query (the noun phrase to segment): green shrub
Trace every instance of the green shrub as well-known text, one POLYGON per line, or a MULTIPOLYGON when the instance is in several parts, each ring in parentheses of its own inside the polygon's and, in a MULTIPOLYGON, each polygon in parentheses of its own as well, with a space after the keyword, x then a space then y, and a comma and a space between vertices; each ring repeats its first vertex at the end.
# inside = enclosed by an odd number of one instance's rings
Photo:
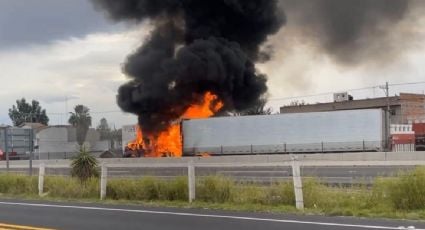
POLYGON ((232 190, 232 194, 230 202, 238 204, 261 204, 265 199, 266 194, 265 193, 265 188, 256 185, 243 183, 245 184, 238 184, 234 186, 232 190))
POLYGON ((66 177, 58 176, 50 176, 45 178, 44 191, 49 197, 53 197, 70 199, 74 199, 85 198, 83 199, 92 198, 98 198, 100 193, 99 188, 99 182, 98 178, 88 178, 85 183, 81 183, 79 179, 75 178, 66 177))
MULTIPOLYGON (((414 211, 417 217, 425 217, 425 212, 417 210, 425 210, 425 167, 419 167, 412 171, 399 173, 397 177, 377 178, 374 183, 372 188, 364 186, 355 186, 347 188, 326 186, 315 179, 303 179, 303 194, 305 207, 309 210, 313 210, 331 215, 348 215, 367 216, 371 214, 388 217, 400 217, 400 212, 406 215, 415 216, 407 211, 414 211)), ((289 206, 295 207, 295 199, 292 182, 283 182, 265 186, 253 183, 237 183, 232 179, 221 176, 211 176, 198 179, 196 185, 196 200, 211 203, 237 205, 245 207, 265 207, 273 209, 278 209, 289 206)), ((188 201, 188 190, 187 177, 178 177, 171 180, 162 180, 151 176, 137 179, 121 179, 113 178, 108 180, 107 189, 107 198, 116 200, 169 201, 188 201)), ((99 199, 99 179, 95 177, 90 177, 83 183, 77 178, 54 176, 46 176, 44 191, 48 197, 53 197, 71 199, 99 199)), ((37 182, 38 177, 30 177, 25 175, 9 174, 0 174, 0 194, 21 195, 38 195, 37 182)))
POLYGON ((289 182, 283 182, 272 185, 267 190, 267 191, 264 204, 275 205, 290 205, 295 206, 295 197, 293 183, 289 182))
POLYGON ((217 176, 209 176, 198 180, 196 188, 196 198, 203 201, 221 203, 231 201, 232 197, 233 187, 234 182, 228 178, 217 176))
POLYGON ((71 164, 71 174, 72 176, 77 178, 82 182, 86 182, 89 178, 94 177, 98 177, 99 175, 98 167, 98 163, 97 159, 88 152, 86 151, 85 147, 82 147, 79 152, 78 155, 73 158, 71 164))
POLYGON ((404 210, 410 210, 425 209, 425 167, 419 167, 414 170, 410 172, 403 172, 399 174, 397 178, 393 178, 381 188, 386 190, 381 192, 382 196, 388 197, 392 204, 395 209, 404 210))
POLYGON ((337 187, 329 187, 321 183, 316 179, 309 178, 303 180, 303 189, 304 205, 306 208, 318 210, 318 211, 336 215, 352 215, 355 211, 356 213, 363 209, 368 205, 368 201, 371 193, 366 187, 356 187, 346 188, 335 186, 337 187))
POLYGON ((154 187, 154 181, 149 180, 145 179, 144 180, 136 179, 112 179, 108 181, 107 188, 107 196, 112 199, 119 200, 119 199, 128 200, 150 200, 157 199, 157 193, 154 187), (142 184, 147 184, 145 183, 152 184, 152 186, 145 186, 142 184))
POLYGON ((184 201, 188 200, 188 188, 187 177, 178 177, 170 181, 162 181, 159 186, 159 199, 172 201, 175 200, 179 200, 184 201))
POLYGON ((169 181, 165 181, 149 177, 139 179, 113 179, 108 181, 107 190, 107 195, 109 198, 119 200, 119 199, 130 200, 166 200, 170 201, 177 200, 188 200, 188 191, 187 178, 183 177, 179 177, 169 181))
POLYGON ((252 204, 275 205, 294 205, 295 201, 292 183, 285 182, 273 184, 269 186, 265 186, 249 183, 236 183, 232 179, 220 176, 209 176, 198 181, 196 191, 196 196, 197 200, 209 202, 220 203, 252 204))
POLYGON ((38 193, 38 178, 36 177, 30 177, 25 175, 21 175, 8 173, 4 173, 0 174, 0 193, 9 194, 21 195, 24 194, 29 195, 38 193))
POLYGON ((369 204, 368 208, 374 209, 377 210, 394 210, 395 206, 394 207, 393 202, 390 198, 390 194, 389 193, 393 186, 394 188, 397 180, 397 178, 386 178, 380 177, 375 179, 372 189, 372 193, 369 200, 369 204))

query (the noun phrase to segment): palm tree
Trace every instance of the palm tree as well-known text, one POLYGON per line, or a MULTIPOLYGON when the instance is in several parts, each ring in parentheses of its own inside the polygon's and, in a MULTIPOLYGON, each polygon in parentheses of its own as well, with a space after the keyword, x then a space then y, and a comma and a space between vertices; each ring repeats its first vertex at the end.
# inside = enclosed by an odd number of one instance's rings
POLYGON ((81 150, 85 141, 88 130, 92 123, 92 119, 89 113, 89 108, 83 105, 76 105, 74 109, 75 112, 70 112, 71 115, 68 122, 73 126, 76 128, 77 141, 80 146, 81 150))

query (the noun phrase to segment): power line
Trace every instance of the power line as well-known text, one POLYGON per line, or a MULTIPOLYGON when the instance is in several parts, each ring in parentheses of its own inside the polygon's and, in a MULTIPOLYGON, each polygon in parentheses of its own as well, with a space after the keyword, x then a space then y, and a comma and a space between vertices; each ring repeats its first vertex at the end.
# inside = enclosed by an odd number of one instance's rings
MULTIPOLYGON (((275 98, 271 98, 267 100, 269 101, 289 100, 291 99, 304 98, 312 97, 329 95, 334 93, 337 92, 337 91, 329 91, 331 92, 326 92, 314 94, 298 96, 287 97, 275 98)), ((339 90, 338 91, 357 91, 370 89, 374 89, 378 88, 383 85, 376 85, 374 86, 373 86, 358 88, 351 89, 339 90)), ((389 86, 395 86, 410 85, 425 84, 425 81, 417 81, 419 82, 415 82, 399 83, 389 84, 389 86)))
POLYGON ((389 84, 389 86, 393 86, 408 85, 412 85, 421 84, 425 84, 425 81, 420 81, 416 82, 402 83, 389 84))
MULTIPOLYGON (((287 97, 273 98, 269 98, 268 101, 273 101, 288 100, 292 99, 305 98, 312 97, 329 95, 339 91, 358 91, 378 88, 384 85, 376 85, 374 86, 370 86, 366 87, 349 89, 334 91, 325 92, 314 94, 287 97)), ((90 111, 90 114, 99 114, 118 113, 127 113, 121 110, 106 110, 104 111, 90 111)), ((425 81, 417 81, 419 82, 415 82, 397 83, 389 84, 389 86, 395 86, 410 85, 425 84, 425 81)), ((65 115, 70 113, 58 112, 47 112, 46 114, 50 116, 52 115, 55 116, 55 115, 60 116, 65 115)), ((28 115, 32 115, 32 113, 24 113, 22 114, 28 115)))
MULTIPOLYGON (((331 92, 326 92, 314 94, 299 96, 286 97, 278 98, 272 98, 268 99, 269 101, 276 100, 284 100, 291 99, 304 98, 308 97, 323 96, 335 93, 337 91, 333 91, 331 92)), ((370 89, 376 88, 379 86, 371 86, 373 87, 355 88, 357 89, 340 90, 341 91, 356 91, 370 89)))

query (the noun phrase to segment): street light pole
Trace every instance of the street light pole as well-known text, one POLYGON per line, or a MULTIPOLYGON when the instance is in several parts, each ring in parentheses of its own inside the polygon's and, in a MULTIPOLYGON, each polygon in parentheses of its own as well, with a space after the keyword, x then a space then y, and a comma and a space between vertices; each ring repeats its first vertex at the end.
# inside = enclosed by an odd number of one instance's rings
POLYGON ((8 140, 8 134, 7 129, 9 128, 5 127, 4 130, 4 134, 5 146, 6 166, 7 172, 9 172, 9 155, 8 140))

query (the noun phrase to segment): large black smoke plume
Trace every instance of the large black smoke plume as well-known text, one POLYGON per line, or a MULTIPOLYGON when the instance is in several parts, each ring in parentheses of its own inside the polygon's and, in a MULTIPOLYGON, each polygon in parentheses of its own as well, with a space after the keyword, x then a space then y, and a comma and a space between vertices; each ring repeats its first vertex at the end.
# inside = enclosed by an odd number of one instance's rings
POLYGON ((280 6, 284 8, 288 18, 288 30, 292 31, 282 35, 287 37, 295 34, 306 42, 318 47, 320 52, 328 54, 336 63, 344 65, 355 65, 382 60, 386 63, 388 58, 397 57, 403 50, 403 39, 405 42, 409 35, 403 35, 397 29, 400 22, 405 19, 412 5, 416 5, 417 2, 406 0, 280 0, 280 6))
POLYGON ((177 118, 194 102, 201 100, 201 96, 207 91, 211 91, 219 97, 224 103, 223 111, 244 110, 256 105, 267 90, 265 76, 256 70, 254 63, 263 59, 268 56, 260 52, 260 45, 265 42, 268 36, 277 32, 285 20, 284 14, 278 10, 277 1, 273 0, 119 0, 93 0, 96 6, 105 10, 113 20, 125 20, 138 22, 148 19, 154 25, 154 29, 141 47, 128 57, 123 69, 126 74, 131 77, 131 81, 119 88, 118 104, 125 111, 134 113, 139 116, 139 122, 145 131, 150 132, 158 131, 168 126, 169 122, 177 118))

